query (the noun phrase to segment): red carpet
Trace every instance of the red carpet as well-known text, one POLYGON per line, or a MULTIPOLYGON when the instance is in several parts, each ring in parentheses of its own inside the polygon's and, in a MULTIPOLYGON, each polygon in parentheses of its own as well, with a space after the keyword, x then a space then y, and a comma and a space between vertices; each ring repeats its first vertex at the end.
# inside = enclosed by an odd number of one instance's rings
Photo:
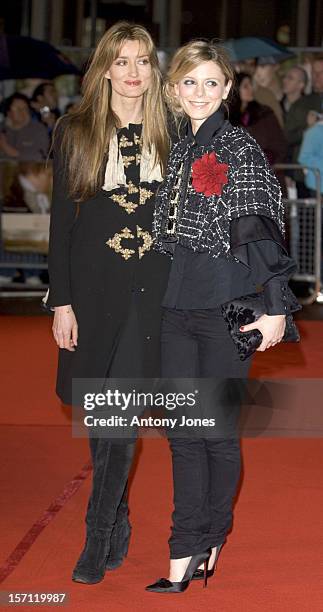
MULTIPOLYGON (((62 409, 54 394, 56 351, 50 336, 51 320, 44 317, 4 317, 0 320, 2 343, 1 366, 5 382, 2 386, 1 437, 2 459, 1 463, 2 485, 1 522, 2 542, 0 563, 4 579, 0 587, 3 591, 68 593, 69 600, 65 608, 74 612, 188 610, 216 609, 222 612, 285 611, 323 611, 322 560, 323 506, 323 478, 322 473, 323 439, 306 439, 243 439, 244 477, 236 507, 234 528, 220 557, 217 573, 205 591, 199 582, 192 584, 186 594, 165 596, 146 593, 143 586, 167 572, 168 552, 167 541, 171 519, 171 461, 165 439, 146 439, 138 444, 139 460, 134 470, 130 499, 133 534, 128 558, 118 572, 108 572, 104 582, 96 586, 77 585, 70 581, 71 571, 83 544, 84 530, 83 520, 90 488, 90 479, 87 475, 88 450, 86 440, 72 439, 67 410, 62 409)), ((319 377, 322 371, 321 358, 323 339, 323 323, 303 320, 300 324, 303 341, 301 345, 285 345, 257 355, 252 375, 264 378, 319 377)), ((36 606, 23 606, 24 610, 34 610, 36 606)))

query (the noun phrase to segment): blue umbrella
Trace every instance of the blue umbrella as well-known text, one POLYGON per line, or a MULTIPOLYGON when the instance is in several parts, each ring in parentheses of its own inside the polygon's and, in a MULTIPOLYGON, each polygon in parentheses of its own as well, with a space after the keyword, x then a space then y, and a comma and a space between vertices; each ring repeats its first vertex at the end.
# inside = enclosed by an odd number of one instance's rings
POLYGON ((38 78, 50 80, 58 76, 65 74, 80 74, 78 68, 64 55, 49 43, 28 37, 0 35, 0 80, 11 79, 38 78))
POLYGON ((243 37, 238 39, 229 39, 222 44, 228 51, 232 61, 236 62, 256 58, 271 58, 270 63, 277 63, 294 56, 294 53, 287 48, 270 39, 259 37, 243 37))

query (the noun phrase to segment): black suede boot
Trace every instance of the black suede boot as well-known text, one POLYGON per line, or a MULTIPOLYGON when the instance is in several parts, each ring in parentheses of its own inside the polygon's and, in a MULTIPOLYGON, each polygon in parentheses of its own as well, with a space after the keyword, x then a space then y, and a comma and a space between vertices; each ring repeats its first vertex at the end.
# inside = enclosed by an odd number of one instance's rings
POLYGON ((94 536, 87 536, 85 546, 73 571, 72 577, 73 581, 89 584, 95 584, 103 580, 106 569, 106 560, 109 552, 110 544, 110 536, 106 537, 102 539, 94 536))
POLYGON ((101 581, 104 577, 108 558, 110 552, 112 532, 116 523, 117 513, 126 485, 135 447, 135 443, 112 442, 106 439, 97 439, 95 445, 95 453, 92 452, 93 464, 93 481, 92 492, 89 500, 86 518, 87 530, 86 544, 73 571, 72 580, 87 584, 94 584, 101 581))
POLYGON ((127 484, 124 493, 117 512, 117 520, 112 532, 110 543, 110 551, 107 559, 106 570, 112 570, 117 569, 122 563, 128 552, 131 530, 131 525, 128 518, 128 487, 127 484))

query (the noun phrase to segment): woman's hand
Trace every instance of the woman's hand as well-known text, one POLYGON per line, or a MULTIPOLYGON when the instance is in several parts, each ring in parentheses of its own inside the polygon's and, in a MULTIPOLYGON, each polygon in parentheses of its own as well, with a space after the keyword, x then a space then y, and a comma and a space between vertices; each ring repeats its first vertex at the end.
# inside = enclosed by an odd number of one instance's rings
POLYGON ((55 307, 54 319, 52 329, 55 340, 60 349, 64 348, 70 351, 75 351, 75 347, 77 346, 78 332, 78 325, 71 305, 60 306, 55 307))
POLYGON ((274 315, 270 316, 264 313, 258 320, 253 323, 240 327, 240 332, 245 332, 249 331, 253 329, 258 329, 262 333, 263 339, 260 345, 257 349, 257 351, 264 351, 268 348, 274 346, 281 341, 284 335, 286 323, 286 319, 285 315, 274 315))

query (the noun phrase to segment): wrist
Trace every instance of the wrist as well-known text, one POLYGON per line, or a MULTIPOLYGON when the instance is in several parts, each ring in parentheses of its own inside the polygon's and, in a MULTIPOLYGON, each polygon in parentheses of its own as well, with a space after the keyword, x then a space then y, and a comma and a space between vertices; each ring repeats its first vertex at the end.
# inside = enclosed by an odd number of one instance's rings
POLYGON ((63 305, 54 307, 55 312, 57 311, 59 312, 68 313, 72 312, 72 308, 71 304, 67 305, 63 305))

